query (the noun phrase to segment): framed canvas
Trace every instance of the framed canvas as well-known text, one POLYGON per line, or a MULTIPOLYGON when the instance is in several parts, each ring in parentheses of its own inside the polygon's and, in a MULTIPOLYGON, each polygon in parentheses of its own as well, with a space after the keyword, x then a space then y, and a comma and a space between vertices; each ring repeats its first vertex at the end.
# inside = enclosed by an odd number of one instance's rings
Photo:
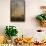
POLYGON ((20 21, 18 22, 23 21, 21 22, 25 21, 25 0, 11 0, 10 3, 10 20, 15 22, 16 20, 17 22, 20 21))

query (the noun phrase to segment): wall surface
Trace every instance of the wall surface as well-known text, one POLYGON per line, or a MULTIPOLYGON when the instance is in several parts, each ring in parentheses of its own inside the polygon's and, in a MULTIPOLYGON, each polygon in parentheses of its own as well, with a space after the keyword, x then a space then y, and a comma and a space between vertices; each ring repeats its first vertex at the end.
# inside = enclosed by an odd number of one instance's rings
POLYGON ((30 36, 31 38, 31 35, 38 34, 37 36, 42 37, 41 36, 41 35, 40 34, 42 33, 38 33, 36 31, 37 29, 41 29, 45 30, 46 33, 46 28, 44 28, 40 27, 36 21, 35 16, 41 13, 40 6, 45 5, 46 5, 46 0, 25 0, 25 22, 10 22, 10 0, 0 0, 0 33, 3 34, 4 34, 4 30, 6 25, 15 25, 17 27, 18 31, 19 31, 18 36, 21 36, 23 33, 24 36, 28 36, 29 37, 30 36), (40 35, 40 36, 39 36, 39 35, 40 35))

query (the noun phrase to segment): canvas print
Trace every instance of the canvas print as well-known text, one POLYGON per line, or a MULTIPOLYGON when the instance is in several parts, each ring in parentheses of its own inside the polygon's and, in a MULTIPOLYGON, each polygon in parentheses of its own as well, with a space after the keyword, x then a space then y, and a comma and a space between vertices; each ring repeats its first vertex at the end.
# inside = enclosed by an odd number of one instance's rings
POLYGON ((10 7, 10 20, 13 21, 25 21, 25 0, 11 0, 10 7))

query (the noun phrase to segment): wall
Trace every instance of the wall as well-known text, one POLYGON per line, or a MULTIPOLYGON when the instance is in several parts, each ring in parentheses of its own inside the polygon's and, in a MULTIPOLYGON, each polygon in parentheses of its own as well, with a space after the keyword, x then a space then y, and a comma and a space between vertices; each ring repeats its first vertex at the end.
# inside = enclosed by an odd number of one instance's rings
MULTIPOLYGON (((0 33, 2 34, 3 33, 4 35, 4 29, 6 25, 15 25, 17 27, 18 31, 19 31, 18 36, 21 36, 23 34, 25 36, 31 36, 32 34, 36 34, 36 29, 42 29, 46 30, 46 29, 39 26, 35 19, 35 17, 36 15, 41 13, 40 6, 45 5, 46 5, 46 0, 25 0, 25 22, 10 22, 10 0, 0 0, 0 33)), ((40 37, 41 37, 41 36, 40 35, 40 37)))

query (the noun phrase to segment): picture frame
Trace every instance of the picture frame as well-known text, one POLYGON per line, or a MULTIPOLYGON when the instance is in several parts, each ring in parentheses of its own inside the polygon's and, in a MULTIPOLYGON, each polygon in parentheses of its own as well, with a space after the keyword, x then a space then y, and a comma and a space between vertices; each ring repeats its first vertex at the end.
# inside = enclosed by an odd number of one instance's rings
POLYGON ((24 22, 25 20, 25 0, 11 0, 10 3, 10 21, 13 22, 24 22))

